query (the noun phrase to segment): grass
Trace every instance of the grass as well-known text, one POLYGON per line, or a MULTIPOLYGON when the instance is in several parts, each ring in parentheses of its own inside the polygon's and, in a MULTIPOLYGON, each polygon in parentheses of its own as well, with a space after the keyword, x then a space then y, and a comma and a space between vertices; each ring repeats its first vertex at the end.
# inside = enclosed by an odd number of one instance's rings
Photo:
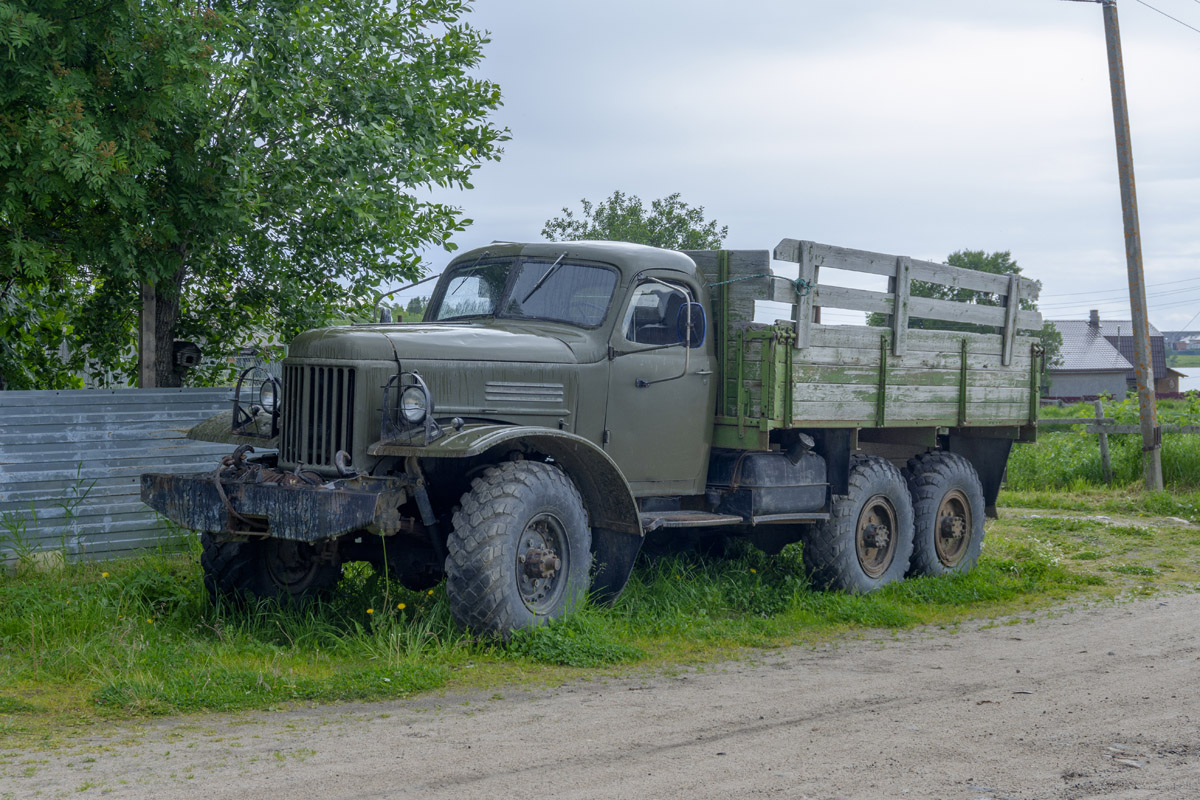
MULTIPOLYGON (((516 684, 539 685, 641 665, 657 668, 734 656, 744 648, 795 645, 874 628, 901 629, 923 624, 954 626, 972 617, 1018 613, 1069 599, 1196 587, 1200 575, 1200 531, 1193 527, 1125 519, 1102 520, 1019 510, 991 524, 979 568, 967 575, 909 580, 864 597, 811 590, 805 578, 796 544, 773 556, 745 545, 723 560, 683 554, 642 560, 621 599, 611 608, 587 607, 557 624, 518 634, 509 644, 474 639, 453 624, 442 587, 418 594, 387 583, 365 566, 352 565, 332 601, 300 609, 264 604, 249 609, 212 606, 205 597, 195 554, 160 554, 102 564, 79 564, 0 578, 0 671, 7 677, 0 691, 0 746, 51 744, 107 721, 195 712, 278 708, 307 703, 396 698, 438 688, 489 689, 516 684)), ((1095 515, 1096 498, 1086 493, 1059 494, 1060 504, 1095 515)), ((1162 501, 1129 494, 1122 510, 1161 508, 1162 501)), ((1004 502, 1036 507, 1041 497, 1028 493, 1008 493, 1004 502)))
MULTIPOLYGON (((1071 490, 1105 487, 1097 434, 1086 432, 1083 426, 1056 427, 1040 429, 1037 444, 1014 446, 1008 467, 1008 487, 1016 491, 1071 490)), ((1164 485, 1172 491, 1185 494, 1200 492, 1200 438, 1194 434, 1163 434, 1162 458, 1164 485)), ((1142 456, 1140 435, 1109 435, 1114 484, 1117 488, 1136 485, 1142 481, 1142 456)), ((1187 399, 1159 401, 1158 406, 1160 424, 1200 424, 1200 393, 1191 393, 1187 399)), ((1121 424, 1138 424, 1137 398, 1129 398, 1121 402, 1105 404, 1105 416, 1121 424)), ((1083 403, 1059 408, 1053 406, 1042 409, 1041 416, 1049 418, 1088 418, 1096 416, 1092 405, 1083 403)))
MULTIPOLYGON (((383 580, 365 565, 351 565, 333 600, 298 609, 264 603, 248 609, 211 605, 203 589, 196 552, 33 569, 0 578, 0 745, 51 744, 105 722, 181 713, 281 708, 298 704, 395 698, 440 688, 479 689, 547 684, 639 666, 657 668, 736 656, 744 648, 791 646, 870 629, 901 629, 924 624, 954 626, 968 619, 1024 612, 1066 600, 1194 589, 1200 586, 1200 528, 1168 518, 1200 524, 1200 439, 1165 436, 1164 465, 1172 491, 1150 494, 1138 490, 1137 437, 1111 437, 1121 486, 1102 487, 1095 435, 1043 431, 1039 443, 1014 447, 1001 520, 990 523, 981 564, 969 575, 908 580, 866 597, 813 591, 805 577, 797 545, 771 556, 744 544, 723 560, 684 554, 642 559, 620 601, 610 608, 586 607, 558 624, 518 634, 507 644, 473 639, 452 622, 443 588, 415 593, 383 580)), ((1200 401, 1195 398, 1162 404, 1164 420, 1197 418, 1200 401)), ((1055 415, 1089 416, 1090 406, 1050 410, 1055 415)), ((1137 411, 1115 403, 1108 414, 1121 418, 1137 411)))
POLYGON ((1176 351, 1167 354, 1167 362, 1168 366, 1178 368, 1189 368, 1200 367, 1200 353, 1194 353, 1180 352, 1176 351))

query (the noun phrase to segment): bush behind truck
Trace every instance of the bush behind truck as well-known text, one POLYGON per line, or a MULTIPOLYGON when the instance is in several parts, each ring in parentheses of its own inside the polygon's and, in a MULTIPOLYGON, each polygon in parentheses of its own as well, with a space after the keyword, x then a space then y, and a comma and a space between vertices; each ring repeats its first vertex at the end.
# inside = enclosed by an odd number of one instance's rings
POLYGON ((784 239, 773 257, 799 264, 796 281, 773 275, 768 251, 672 251, 612 242, 498 243, 456 257, 439 279, 422 322, 325 328, 304 333, 291 344, 280 382, 240 383, 232 410, 192 430, 191 436, 238 446, 213 473, 143 475, 142 499, 174 522, 202 534, 204 580, 213 596, 303 598, 334 589, 346 561, 365 560, 414 589, 443 579, 455 619, 478 634, 502 634, 560 616, 588 593, 603 603, 620 594, 646 537, 711 539, 746 535, 768 550, 799 540, 816 585, 864 593, 909 575, 969 571, 975 564, 1011 445, 1035 435, 1040 351, 1023 332, 1040 328, 1039 314, 1021 310, 1020 298, 1036 298, 1037 284, 1015 275, 1000 276, 881 254, 784 239), (997 298, 995 307, 911 296, 913 279, 985 292, 997 298), (874 292, 820 283, 829 267, 887 277, 888 291, 874 292), (884 327, 821 324, 822 306, 884 313, 884 327), (909 328, 916 317, 968 324, 986 333, 909 328))

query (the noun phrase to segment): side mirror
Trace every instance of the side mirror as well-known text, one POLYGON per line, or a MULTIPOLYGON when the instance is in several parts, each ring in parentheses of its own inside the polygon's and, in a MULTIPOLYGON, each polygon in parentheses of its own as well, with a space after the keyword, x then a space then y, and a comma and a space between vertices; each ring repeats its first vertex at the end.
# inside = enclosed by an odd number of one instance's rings
POLYGON ((676 325, 680 343, 686 343, 687 348, 694 349, 702 347, 706 341, 707 322, 704 308, 702 304, 694 302, 689 302, 681 306, 678 313, 676 325))

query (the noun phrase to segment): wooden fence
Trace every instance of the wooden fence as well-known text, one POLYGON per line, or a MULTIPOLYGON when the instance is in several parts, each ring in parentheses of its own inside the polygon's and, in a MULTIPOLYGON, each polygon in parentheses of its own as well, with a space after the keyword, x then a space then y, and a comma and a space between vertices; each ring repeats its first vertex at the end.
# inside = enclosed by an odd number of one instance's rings
MULTIPOLYGON (((1113 480, 1111 458, 1108 439, 1108 435, 1141 434, 1141 425, 1120 425, 1105 416, 1102 402, 1096 399, 1094 406, 1096 417, 1090 418, 1051 418, 1038 420, 1041 427, 1056 427, 1074 425, 1086 425, 1085 430, 1098 436, 1103 472, 1106 483, 1111 484, 1113 480)), ((1200 435, 1200 425, 1165 424, 1160 426, 1161 433, 1176 433, 1200 435)))
POLYGON ((47 551, 63 553, 69 559, 104 559, 160 545, 168 531, 155 513, 141 503, 139 475, 148 471, 198 471, 215 467, 220 457, 231 451, 230 445, 196 442, 184 438, 190 426, 230 407, 230 388, 144 389, 0 392, 0 562, 47 551))

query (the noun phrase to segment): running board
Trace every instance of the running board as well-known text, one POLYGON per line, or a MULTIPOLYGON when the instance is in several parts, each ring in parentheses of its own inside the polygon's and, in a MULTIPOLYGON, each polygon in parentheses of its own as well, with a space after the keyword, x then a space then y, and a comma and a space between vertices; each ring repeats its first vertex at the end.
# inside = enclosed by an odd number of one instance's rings
POLYGON ((673 511, 643 512, 639 515, 643 531, 649 533, 659 529, 674 528, 722 527, 746 525, 796 524, 826 521, 831 517, 828 512, 802 512, 753 516, 748 520, 740 516, 697 511, 677 510, 673 511))
POLYGON ((697 511, 676 510, 670 511, 642 512, 639 516, 643 530, 647 533, 663 528, 714 527, 737 525, 743 524, 744 520, 741 516, 719 514, 697 511))

